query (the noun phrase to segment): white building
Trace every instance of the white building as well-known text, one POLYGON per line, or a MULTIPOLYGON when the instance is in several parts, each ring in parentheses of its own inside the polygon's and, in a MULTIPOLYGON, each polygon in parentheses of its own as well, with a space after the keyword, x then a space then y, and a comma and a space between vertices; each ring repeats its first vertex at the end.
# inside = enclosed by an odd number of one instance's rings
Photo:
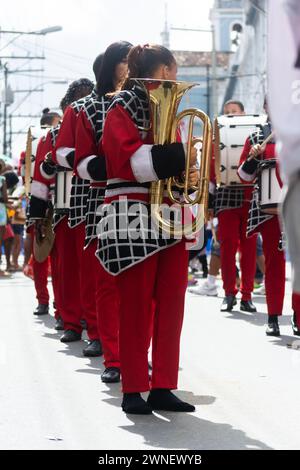
POLYGON ((261 112, 264 96, 266 92, 267 42, 267 0, 216 0, 211 13, 211 18, 215 28, 216 36, 216 43, 217 51, 224 52, 233 51, 234 53, 231 58, 228 71, 228 76, 218 77, 219 99, 221 98, 221 102, 219 102, 220 113, 224 102, 230 99, 237 99, 245 103, 246 111, 250 113, 261 112))

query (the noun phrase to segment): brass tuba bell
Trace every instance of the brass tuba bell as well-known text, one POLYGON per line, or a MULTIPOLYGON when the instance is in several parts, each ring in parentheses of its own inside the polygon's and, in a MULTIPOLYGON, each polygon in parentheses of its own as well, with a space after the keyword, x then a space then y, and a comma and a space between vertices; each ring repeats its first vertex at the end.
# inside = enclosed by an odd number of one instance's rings
POLYGON ((146 90, 151 108, 151 127, 153 134, 154 144, 172 143, 176 141, 179 124, 182 119, 189 117, 186 164, 184 176, 182 181, 172 178, 151 183, 150 198, 152 216, 160 229, 173 237, 182 236, 184 228, 185 235, 194 235, 203 225, 208 202, 210 166, 212 139, 212 129, 210 118, 201 110, 193 108, 187 109, 177 114, 180 102, 185 93, 198 84, 194 83, 164 80, 144 79, 132 79, 146 90), (183 227, 177 227, 171 222, 164 219, 161 212, 161 206, 163 202, 164 192, 167 187, 168 196, 173 203, 183 207, 199 205, 197 215, 192 223, 183 227), (189 183, 190 160, 192 144, 198 141, 202 142, 202 152, 199 183, 196 187, 191 187, 189 183), (197 117, 203 122, 203 135, 201 139, 193 139, 193 132, 194 122, 197 117), (174 192, 179 190, 182 194, 180 200, 175 196, 174 192), (190 193, 191 189, 195 191, 192 198, 190 193))

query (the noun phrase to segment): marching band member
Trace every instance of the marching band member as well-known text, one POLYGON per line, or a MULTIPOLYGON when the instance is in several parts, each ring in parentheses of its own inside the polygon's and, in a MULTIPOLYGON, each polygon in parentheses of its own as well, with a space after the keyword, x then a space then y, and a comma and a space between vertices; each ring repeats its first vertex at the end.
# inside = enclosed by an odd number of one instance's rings
MULTIPOLYGON (((62 296, 64 307, 63 307, 64 333, 61 338, 61 342, 70 343, 81 339, 82 327, 81 321, 84 315, 80 279, 81 278, 80 265, 78 261, 77 252, 78 246, 75 232, 70 228, 69 223, 70 217, 78 216, 76 209, 83 210, 82 204, 82 200, 85 196, 85 183, 78 179, 78 186, 74 186, 77 182, 77 178, 73 177, 72 196, 71 198, 72 204, 71 208, 58 224, 60 236, 61 252, 63 255, 60 260, 60 273, 64 283, 62 296)), ((86 98, 92 92, 94 85, 89 79, 79 79, 71 84, 61 104, 64 109, 64 117, 57 136, 55 140, 55 145, 52 152, 51 158, 46 158, 41 166, 41 172, 44 177, 51 180, 57 171, 57 164, 59 166, 58 170, 64 171, 57 157, 57 148, 61 132, 69 139, 74 141, 75 137, 75 129, 77 116, 86 98)), ((79 259, 82 252, 78 252, 79 259)), ((101 352, 99 349, 98 353, 100 356, 101 352)), ((68 171, 72 171, 69 167, 68 171)))
MULTIPOLYGON (((247 236, 251 237, 255 233, 260 232, 263 240, 263 249, 265 257, 265 280, 266 296, 268 311, 268 322, 266 333, 269 336, 279 336, 280 334, 278 319, 282 314, 285 289, 285 260, 284 253, 280 245, 282 233, 278 216, 266 214, 261 211, 257 201, 257 193, 254 192, 249 214, 247 230, 247 236)), ((239 176, 244 183, 254 182, 257 178, 259 163, 263 160, 273 159, 277 158, 274 139, 265 146, 260 146, 264 141, 272 132, 272 122, 269 120, 259 133, 254 133, 247 139, 241 156, 240 165, 238 172, 239 176), (249 155, 254 158, 249 159, 249 155)), ((292 302, 294 314, 292 327, 295 335, 300 335, 300 295, 293 294, 292 302)), ((264 108, 268 115, 268 105, 265 99, 264 108)), ((277 177, 282 187, 278 170, 277 177)))
MULTIPOLYGON (((40 263, 34 257, 32 248, 35 236, 34 223, 34 219, 31 218, 30 213, 31 198, 30 197, 29 210, 29 217, 27 220, 27 230, 28 243, 32 259, 33 278, 36 292, 36 297, 38 301, 38 305, 34 312, 36 316, 44 315, 49 313, 49 294, 47 286, 48 282, 49 266, 49 259, 47 258, 44 262, 40 263)), ((45 108, 43 115, 40 121, 41 128, 48 128, 55 127, 62 117, 56 112, 50 112, 50 108, 45 108)), ((41 155, 41 149, 44 144, 44 139, 41 138, 38 145, 34 169, 35 172, 38 166, 37 162, 41 155)), ((31 194, 34 190, 34 182, 31 188, 31 194)), ((55 314, 57 319, 59 316, 58 311, 55 314)), ((25 177, 25 172, 23 172, 23 173, 25 177)))
MULTIPOLYGON (((221 187, 216 190, 214 208, 215 214, 218 218, 218 236, 220 244, 221 263, 221 267, 223 286, 225 293, 225 297, 221 307, 221 311, 231 311, 236 304, 236 295, 238 291, 236 284, 237 273, 236 272, 236 254, 239 249, 240 255, 241 279, 240 289, 242 296, 240 310, 248 312, 256 312, 256 307, 252 304, 251 295, 253 290, 256 267, 256 237, 246 238, 246 231, 248 214, 253 188, 247 188, 221 187)), ((224 115, 245 115, 244 106, 241 102, 232 100, 227 102, 224 106, 224 115)))
MULTIPOLYGON (((152 410, 195 411, 194 406, 184 403, 170 391, 177 388, 179 360, 179 345, 183 318, 185 293, 187 285, 188 257, 184 239, 165 239, 157 235, 153 238, 147 231, 140 234, 133 228, 132 234, 128 232, 130 225, 126 216, 138 204, 141 211, 149 215, 149 182, 181 174, 185 167, 185 155, 184 146, 180 143, 160 145, 152 145, 151 131, 147 131, 150 123, 150 110, 148 98, 143 88, 137 85, 132 85, 129 79, 125 84, 122 92, 116 94, 106 118, 101 147, 106 159, 108 183, 105 196, 108 214, 104 214, 100 224, 99 243, 97 254, 102 265, 110 273, 116 276, 120 298, 120 321, 119 342, 123 397, 122 408, 124 412, 136 414, 151 414, 152 410), (149 333, 152 329, 152 369, 151 391, 146 403, 139 393, 149 391, 148 357, 149 333), (154 319, 152 305, 154 299, 156 305, 154 319), (118 225, 110 226, 111 217, 118 225)), ((128 57, 129 77, 146 77, 156 79, 176 79, 177 67, 175 59, 170 50, 158 45, 135 46, 130 52, 128 57)), ((196 163, 196 150, 192 149, 191 166, 196 163)))
POLYGON ((78 117, 76 132, 75 168, 79 177, 90 181, 91 185, 88 196, 86 212, 84 257, 85 255, 89 268, 94 277, 94 286, 93 290, 96 296, 97 320, 99 333, 103 351, 105 369, 101 376, 102 382, 120 382, 120 367, 118 342, 119 322, 119 302, 115 278, 106 272, 95 257, 95 252, 97 248, 97 227, 99 220, 97 209, 103 203, 106 184, 106 174, 105 159, 98 151, 99 142, 102 136, 104 120, 112 97, 111 93, 116 91, 124 81, 127 75, 127 56, 132 44, 122 41, 110 45, 104 54, 101 72, 98 78, 96 89, 96 93, 87 100, 78 117))

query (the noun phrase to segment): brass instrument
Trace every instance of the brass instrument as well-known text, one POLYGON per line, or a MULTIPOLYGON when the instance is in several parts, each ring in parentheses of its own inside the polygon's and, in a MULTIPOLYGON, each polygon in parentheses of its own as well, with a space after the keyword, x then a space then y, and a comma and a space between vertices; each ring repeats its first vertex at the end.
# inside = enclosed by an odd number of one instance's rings
POLYGON ((51 252, 54 242, 55 238, 55 234, 53 230, 52 222, 53 214, 53 209, 54 208, 50 207, 47 212, 46 218, 41 220, 36 226, 35 235, 33 245, 33 251, 35 259, 39 262, 44 262, 51 252))
POLYGON ((154 144, 175 143, 180 120, 190 116, 188 134, 186 164, 183 182, 179 182, 177 178, 171 178, 151 183, 150 195, 151 213, 159 228, 173 237, 182 236, 184 230, 185 236, 193 235, 200 229, 203 222, 208 202, 212 133, 212 126, 209 118, 203 111, 193 108, 185 110, 177 114, 178 107, 184 94, 196 85, 195 83, 149 79, 132 79, 145 89, 148 95, 151 106, 151 114, 154 144), (197 215, 191 224, 179 227, 163 218, 161 212, 161 207, 166 187, 169 198, 174 204, 178 204, 182 207, 199 205, 197 215), (191 151, 192 147, 197 141, 202 143, 202 153, 199 182, 197 187, 190 188, 189 178, 191 151), (193 127, 196 117, 203 122, 204 126, 202 139, 193 139, 193 127), (179 200, 173 190, 183 190, 183 194, 179 200), (197 193, 191 197, 190 192, 192 188, 197 193))

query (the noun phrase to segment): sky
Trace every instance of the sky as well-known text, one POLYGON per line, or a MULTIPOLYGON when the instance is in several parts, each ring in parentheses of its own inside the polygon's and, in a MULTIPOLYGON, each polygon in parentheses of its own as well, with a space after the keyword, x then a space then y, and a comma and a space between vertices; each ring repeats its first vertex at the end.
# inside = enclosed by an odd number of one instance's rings
MULTIPOLYGON (((26 94, 15 93, 15 102, 9 108, 9 112, 28 114, 39 114, 43 107, 57 108, 58 104, 66 89, 67 84, 49 83, 55 81, 70 81, 84 76, 93 79, 92 66, 94 58, 111 43, 121 39, 129 41, 134 44, 161 43, 160 34, 164 27, 166 3, 169 26, 206 29, 210 26, 209 12, 214 0, 151 0, 151 2, 143 0, 53 0, 45 2, 34 0, 1 0, 0 29, 7 30, 35 31, 46 27, 58 25, 62 26, 63 30, 43 37, 23 36, 16 39, 6 48, 8 42, 16 36, 0 34, 0 58, 4 55, 39 55, 44 47, 46 61, 11 60, 1 59, 3 65, 6 61, 10 69, 19 69, 19 73, 9 75, 9 82, 13 90, 39 88, 40 83, 45 91, 34 93, 20 106, 20 101, 26 94), (42 65, 45 69, 44 75, 39 72, 29 74, 21 71, 29 68, 40 69, 42 65)), ((206 33, 171 31, 170 40, 171 49, 192 50, 209 50, 211 46, 210 35, 206 33)), ((14 131, 26 128, 31 122, 21 119, 13 119, 14 131)), ((18 152, 23 144, 25 136, 14 136, 14 152, 18 152)), ((3 87, 3 74, 0 69, 0 77, 3 87)))

